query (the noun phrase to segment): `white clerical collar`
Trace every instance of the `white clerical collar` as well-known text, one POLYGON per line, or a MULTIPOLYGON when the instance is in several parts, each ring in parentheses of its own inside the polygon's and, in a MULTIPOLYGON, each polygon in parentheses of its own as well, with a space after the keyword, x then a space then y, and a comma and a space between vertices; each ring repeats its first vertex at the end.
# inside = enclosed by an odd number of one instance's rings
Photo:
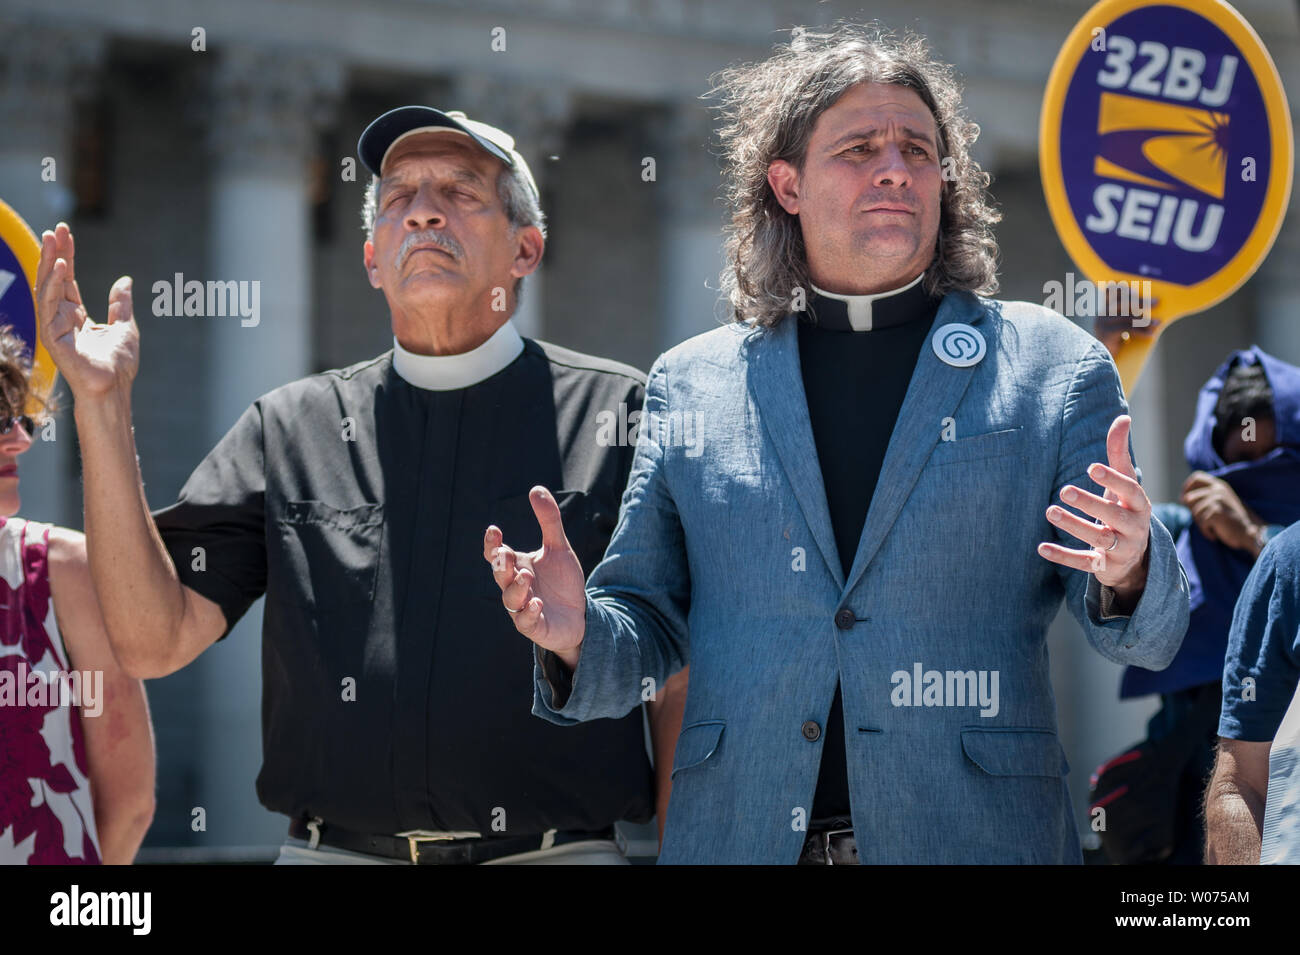
POLYGON ((523 351, 524 343, 512 320, 508 320, 481 345, 465 353, 450 355, 423 355, 406 350, 394 336, 393 365, 395 372, 413 386, 429 390, 446 391, 469 387, 494 375, 510 364, 523 351))
POLYGON ((855 295, 847 295, 825 291, 814 285, 812 287, 816 294, 825 298, 843 302, 846 306, 849 322, 854 331, 872 331, 872 316, 873 304, 876 300, 900 294, 916 286, 924 277, 924 271, 913 280, 902 287, 873 294, 855 295))

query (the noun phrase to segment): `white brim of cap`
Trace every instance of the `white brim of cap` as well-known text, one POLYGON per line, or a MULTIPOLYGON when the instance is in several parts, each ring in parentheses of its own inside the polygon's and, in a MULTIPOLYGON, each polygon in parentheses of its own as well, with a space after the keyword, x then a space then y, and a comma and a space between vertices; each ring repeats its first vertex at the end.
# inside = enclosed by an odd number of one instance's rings
MULTIPOLYGON (((410 130, 400 135, 389 145, 380 161, 380 169, 381 173, 387 158, 397 144, 407 138, 415 135, 431 133, 451 133, 463 136, 482 148, 478 142, 462 130, 446 126, 425 126, 410 130)), ((530 169, 521 154, 516 149, 508 149, 515 165, 520 171, 534 194, 538 195, 539 191, 530 169)))

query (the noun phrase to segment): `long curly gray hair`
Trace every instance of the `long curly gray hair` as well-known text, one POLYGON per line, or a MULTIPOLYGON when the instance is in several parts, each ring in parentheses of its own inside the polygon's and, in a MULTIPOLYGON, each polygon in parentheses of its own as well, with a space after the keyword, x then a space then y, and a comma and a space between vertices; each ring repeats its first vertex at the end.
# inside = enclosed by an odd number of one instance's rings
POLYGON ((710 96, 718 96, 723 125, 719 132, 727 173, 726 195, 733 216, 725 230, 727 263, 720 280, 736 321, 772 326, 790 312, 795 290, 810 288, 805 248, 798 220, 780 206, 767 181, 768 166, 781 159, 802 170, 811 133, 819 116, 850 88, 867 82, 905 86, 917 93, 935 118, 943 177, 940 223, 933 264, 927 269, 924 286, 934 296, 960 289, 989 296, 997 291, 998 249, 992 228, 1001 218, 986 196, 990 177, 969 154, 980 128, 965 118, 961 105, 961 87, 951 67, 936 60, 922 37, 908 31, 899 36, 874 23, 863 25, 840 22, 825 34, 795 28, 789 44, 779 45, 770 59, 726 69, 715 75, 710 96))

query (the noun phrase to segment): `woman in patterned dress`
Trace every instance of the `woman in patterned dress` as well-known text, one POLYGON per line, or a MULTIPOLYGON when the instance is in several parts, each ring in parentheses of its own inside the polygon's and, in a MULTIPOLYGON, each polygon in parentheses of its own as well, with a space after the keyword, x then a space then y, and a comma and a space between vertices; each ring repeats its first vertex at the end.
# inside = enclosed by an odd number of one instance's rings
POLYGON ((83 533, 15 517, 20 505, 17 458, 31 447, 35 423, 21 412, 28 406, 30 365, 24 342, 6 326, 0 326, 0 864, 124 864, 132 862, 153 817, 154 744, 142 682, 121 672, 109 647, 88 565, 83 533))

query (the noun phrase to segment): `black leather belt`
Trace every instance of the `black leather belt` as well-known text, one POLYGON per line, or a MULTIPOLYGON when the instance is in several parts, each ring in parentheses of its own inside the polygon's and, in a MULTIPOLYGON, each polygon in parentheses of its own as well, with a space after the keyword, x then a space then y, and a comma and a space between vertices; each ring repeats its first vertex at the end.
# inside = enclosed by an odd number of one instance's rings
POLYGON ((838 818, 833 820, 819 821, 810 824, 798 865, 848 865, 858 864, 858 854, 851 819, 845 818, 838 818))
POLYGON ((359 833, 317 820, 292 820, 288 831, 292 837, 308 841, 311 848, 321 845, 424 865, 472 865, 507 856, 575 842, 595 840, 614 840, 616 836, 613 825, 598 831, 567 830, 527 836, 454 838, 453 834, 416 831, 394 835, 359 833))

